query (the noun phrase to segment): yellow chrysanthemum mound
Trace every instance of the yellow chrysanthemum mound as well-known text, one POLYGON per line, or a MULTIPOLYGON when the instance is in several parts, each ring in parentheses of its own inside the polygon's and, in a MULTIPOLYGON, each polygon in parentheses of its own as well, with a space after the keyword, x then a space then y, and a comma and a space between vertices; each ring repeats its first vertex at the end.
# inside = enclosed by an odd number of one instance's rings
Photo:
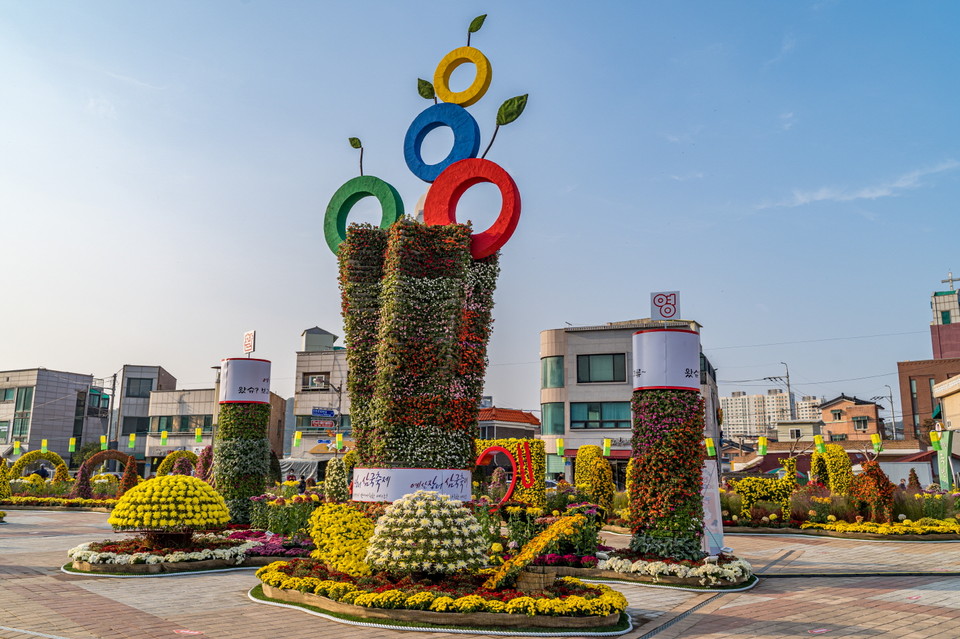
POLYGON ((323 562, 329 569, 357 576, 370 574, 370 568, 364 561, 368 544, 374 530, 374 524, 366 515, 354 508, 345 504, 326 503, 316 508, 310 519, 312 539, 317 548, 310 556, 323 562))
POLYGON ((169 475, 145 481, 125 493, 119 500, 108 521, 116 530, 133 530, 180 531, 201 530, 230 523, 230 516, 223 498, 207 483, 193 477, 181 475, 169 475))

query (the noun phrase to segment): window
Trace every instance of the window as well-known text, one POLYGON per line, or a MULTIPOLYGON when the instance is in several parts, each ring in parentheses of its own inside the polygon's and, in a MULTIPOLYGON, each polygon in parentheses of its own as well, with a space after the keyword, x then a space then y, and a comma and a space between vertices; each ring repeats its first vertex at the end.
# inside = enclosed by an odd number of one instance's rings
POLYGON ((630 402, 583 402, 583 403, 570 403, 570 419, 571 429, 631 428, 630 402))
POLYGON ((801 436, 801 429, 797 428, 790 428, 789 431, 789 440, 799 440, 801 436))
POLYGON ((622 352, 613 354, 583 355, 577 355, 577 383, 618 382, 626 382, 625 356, 622 352))
POLYGON ((15 411, 20 412, 28 412, 32 410, 32 406, 34 387, 22 387, 17 389, 16 401, 15 406, 15 411))
POLYGON ((866 431, 868 427, 869 417, 865 416, 854 416, 853 419, 854 429, 858 431, 866 431))
POLYGON ((10 428, 10 421, 0 421, 0 443, 6 443, 9 434, 10 428))
POLYGON ((929 388, 931 407, 931 411, 935 410, 938 404, 934 394, 934 387, 936 383, 935 378, 929 378, 929 388))
POLYGON ((845 434, 830 434, 830 441, 834 442, 847 441, 849 435, 845 434))
POLYGON ((15 397, 16 393, 16 388, 7 388, 0 391, 0 401, 13 401, 15 397))
POLYGON ((149 378, 128 378, 127 380, 126 397, 135 398, 149 398, 150 393, 153 389, 153 379, 149 378))
POLYGON ((832 410, 831 413, 833 421, 841 421, 843 412, 842 410, 832 410))
POLYGON ((34 391, 34 387, 19 387, 16 391, 14 420, 13 421, 13 436, 23 438, 27 437, 29 432, 31 419, 32 408, 34 391))
POLYGON ((564 356, 552 356, 541 358, 541 388, 562 388, 564 385, 564 356))
POLYGON ((16 438, 24 438, 28 436, 30 422, 29 418, 15 418, 13 422, 13 436, 16 438))
POLYGON ((543 435, 563 435, 565 431, 564 410, 564 402, 557 402, 555 403, 549 403, 541 404, 541 414, 542 422, 541 427, 543 435))
POLYGON ((128 416, 123 418, 122 430, 122 434, 126 435, 133 433, 144 433, 148 432, 149 426, 149 417, 134 417, 128 416))
POLYGON ((946 325, 951 324, 951 312, 948 310, 944 311, 941 311, 941 324, 946 325))
POLYGON ((308 390, 312 391, 319 390, 329 390, 330 386, 329 380, 330 376, 329 372, 312 372, 308 373, 304 373, 302 377, 302 390, 308 390))

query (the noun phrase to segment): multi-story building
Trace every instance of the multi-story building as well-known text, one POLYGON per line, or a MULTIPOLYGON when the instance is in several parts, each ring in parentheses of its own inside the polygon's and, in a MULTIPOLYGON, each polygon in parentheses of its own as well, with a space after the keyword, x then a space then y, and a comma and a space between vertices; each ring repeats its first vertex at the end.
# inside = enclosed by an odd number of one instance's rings
MULTIPOLYGON (((199 389, 151 391, 148 408, 149 430, 145 437, 145 455, 147 466, 144 470, 146 475, 159 464, 166 455, 175 450, 188 450, 198 454, 208 445, 213 445, 219 410, 219 377, 214 388, 199 389), (201 428, 201 442, 196 441, 196 428, 201 428), (163 430, 167 433, 166 444, 161 444, 163 430)), ((270 392, 270 415, 267 434, 271 449, 280 458, 283 454, 283 437, 286 407, 286 401, 276 393, 270 392)), ((120 440, 120 450, 126 453, 126 442, 120 440)))
MULTIPOLYGON (((608 459, 614 467, 614 478, 622 487, 627 463, 631 453, 631 433, 632 423, 630 403, 633 391, 631 368, 633 353, 633 334, 638 330, 648 328, 675 328, 699 331, 700 325, 693 321, 680 320, 658 321, 646 318, 586 327, 575 326, 541 331, 541 437, 546 444, 548 477, 561 472, 572 478, 572 465, 567 462, 583 444, 602 445, 604 439, 611 439, 611 453, 608 459), (557 440, 563 438, 565 457, 557 456, 557 440)), ((717 417, 719 405, 715 372, 709 361, 701 354, 700 371, 700 388, 706 402, 707 431, 718 437, 717 417)))
POLYGON ((943 359, 960 357, 960 296, 960 292, 954 290, 953 281, 960 281, 954 279, 952 273, 948 273, 948 279, 942 281, 950 284, 950 290, 934 292, 931 297, 931 308, 933 315, 930 327, 934 359, 943 359))
POLYGON ((0 372, 0 456, 11 457, 14 441, 19 441, 23 451, 40 449, 43 440, 47 439, 47 448, 69 461, 69 440, 75 437, 77 449, 87 441, 99 441, 99 436, 107 434, 109 395, 97 384, 92 375, 36 368, 0 372))
POLYGON ((350 433, 350 401, 347 385, 347 352, 345 348, 333 345, 340 337, 318 327, 313 327, 302 332, 302 350, 297 352, 294 402, 293 413, 295 422, 292 430, 288 429, 290 437, 295 430, 302 433, 301 447, 289 449, 291 456, 297 458, 310 458, 307 454, 320 455, 321 462, 334 454, 329 441, 338 431, 348 440, 350 433), (314 408, 332 411, 336 416, 314 416, 314 408))
POLYGON ((820 419, 823 423, 823 433, 824 439, 832 442, 851 441, 865 441, 870 440, 872 434, 880 434, 882 438, 892 437, 893 433, 886 433, 883 419, 879 417, 879 412, 883 407, 872 401, 842 395, 820 404, 820 419))
POLYGON ((804 396, 795 402, 796 419, 804 421, 814 421, 821 418, 821 414, 820 405, 822 400, 815 396, 804 396))
MULTIPOLYGON (((791 421, 791 404, 794 397, 788 395, 782 388, 768 389, 766 394, 747 395, 744 391, 733 392, 730 397, 721 397, 720 402, 723 412, 723 436, 730 438, 768 436, 772 435, 778 421, 791 421)), ((819 420, 819 410, 813 418, 819 420)))
POLYGON ((924 421, 938 419, 941 415, 939 402, 934 393, 934 386, 960 373, 960 358, 926 360, 897 362, 905 438, 918 439, 922 434, 924 421))
POLYGON ((124 365, 118 374, 116 397, 112 410, 111 423, 109 438, 111 446, 134 457, 143 472, 144 468, 147 435, 150 426, 149 411, 151 392, 176 390, 177 379, 159 365, 124 365), (135 445, 132 449, 128 447, 129 434, 135 434, 135 445))
POLYGON ((540 433, 540 420, 533 414, 522 410, 491 407, 480 407, 478 415, 479 439, 530 438, 534 437, 540 433))

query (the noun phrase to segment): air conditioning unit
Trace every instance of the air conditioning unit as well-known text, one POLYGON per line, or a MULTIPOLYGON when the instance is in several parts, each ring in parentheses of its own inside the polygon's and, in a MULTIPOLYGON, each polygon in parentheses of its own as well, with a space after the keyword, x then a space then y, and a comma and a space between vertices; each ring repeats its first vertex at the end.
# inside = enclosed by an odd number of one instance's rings
POLYGON ((329 389, 329 381, 328 376, 324 375, 316 375, 308 377, 308 388, 312 389, 327 390, 329 389))

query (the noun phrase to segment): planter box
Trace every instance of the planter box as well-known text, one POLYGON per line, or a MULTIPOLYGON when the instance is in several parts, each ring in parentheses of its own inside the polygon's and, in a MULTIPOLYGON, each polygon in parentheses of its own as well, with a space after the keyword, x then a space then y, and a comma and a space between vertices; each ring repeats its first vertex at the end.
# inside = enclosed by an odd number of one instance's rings
POLYGON ((286 602, 311 606, 332 612, 371 619, 388 619, 408 622, 441 625, 492 627, 530 627, 586 629, 617 624, 619 618, 619 612, 603 617, 553 617, 547 616, 481 612, 471 613, 459 613, 371 608, 342 603, 314 594, 276 588, 262 583, 264 594, 268 597, 286 602))
POLYGON ((949 533, 935 533, 919 535, 915 534, 897 535, 885 535, 873 533, 850 533, 826 530, 812 529, 783 528, 745 527, 724 527, 724 533, 739 533, 773 535, 794 534, 855 540, 859 539, 876 540, 928 541, 949 541, 960 540, 960 535, 949 533))
POLYGON ((100 563, 94 564, 75 560, 72 565, 75 570, 94 573, 120 573, 137 575, 146 574, 172 573, 210 570, 235 567, 241 567, 234 563, 223 560, 206 560, 202 561, 189 561, 169 563, 147 564, 108 564, 100 563))
MULTIPOLYGON (((661 576, 655 579, 651 575, 632 573, 623 573, 615 571, 590 568, 556 567, 557 576, 571 576, 583 579, 620 580, 640 583, 661 584, 669 584, 673 585, 703 587, 699 577, 689 577, 683 578, 671 575, 661 576)), ((734 586, 750 581, 751 575, 739 581, 720 580, 713 586, 734 586)))

